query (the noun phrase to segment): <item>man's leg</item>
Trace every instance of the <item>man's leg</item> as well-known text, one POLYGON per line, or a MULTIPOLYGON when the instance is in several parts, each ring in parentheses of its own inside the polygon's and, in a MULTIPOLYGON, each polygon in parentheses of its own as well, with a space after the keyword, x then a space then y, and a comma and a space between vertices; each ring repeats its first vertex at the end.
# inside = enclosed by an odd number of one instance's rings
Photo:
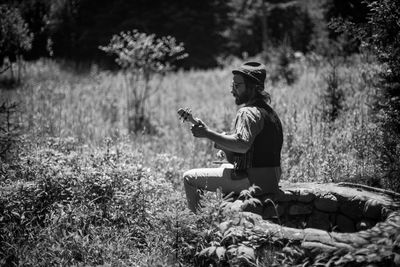
POLYGON ((199 207, 200 196, 199 192, 200 190, 215 191, 219 188, 221 189, 223 193, 228 193, 232 192, 239 193, 250 186, 250 182, 247 178, 241 179, 232 179, 234 174, 232 168, 204 168, 202 169, 195 169, 188 171, 184 173, 184 185, 189 209, 196 213, 199 207))

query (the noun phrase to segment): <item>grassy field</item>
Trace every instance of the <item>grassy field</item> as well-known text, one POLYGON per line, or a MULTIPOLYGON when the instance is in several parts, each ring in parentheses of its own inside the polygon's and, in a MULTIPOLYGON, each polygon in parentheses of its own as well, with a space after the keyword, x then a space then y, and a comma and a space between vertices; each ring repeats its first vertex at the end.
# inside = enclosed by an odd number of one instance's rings
MULTIPOLYGON (((288 263, 277 252, 254 245, 251 252, 242 254, 247 235, 230 245, 218 240, 218 223, 234 215, 224 212, 221 194, 209 194, 203 215, 192 215, 186 208, 181 176, 184 171, 196 167, 211 167, 216 157, 212 142, 192 138, 188 125, 179 122, 176 112, 179 107, 190 107, 195 115, 212 127, 221 131, 229 130, 237 108, 230 93, 231 66, 212 70, 177 71, 151 83, 160 86, 160 90, 150 98, 147 107, 149 114, 148 130, 135 134, 127 133, 126 96, 130 86, 123 74, 101 71, 94 67, 89 71, 80 72, 53 61, 42 60, 27 64, 23 84, 14 90, 1 90, 1 99, 11 99, 19 103, 19 112, 14 115, 24 133, 16 146, 18 158, 2 162, 0 181, 2 188, 0 203, 3 213, 0 218, 2 241, 0 252, 1 264, 16 264, 28 266, 71 265, 142 266, 184 266, 213 264, 226 265, 248 264, 259 265, 288 263), (203 254, 199 252, 208 247, 218 248, 203 254)), ((375 91, 374 83, 380 67, 366 56, 357 56, 330 64, 326 60, 306 58, 293 63, 291 67, 298 80, 289 86, 284 81, 268 82, 267 89, 271 94, 273 106, 282 120, 284 131, 284 144, 282 157, 283 179, 294 182, 314 181, 325 182, 351 181, 390 189, 390 181, 382 180, 376 148, 380 146, 381 134, 373 120, 371 105, 375 91), (343 95, 337 119, 327 119, 326 113, 336 108, 329 103, 328 86, 337 88, 343 95)))

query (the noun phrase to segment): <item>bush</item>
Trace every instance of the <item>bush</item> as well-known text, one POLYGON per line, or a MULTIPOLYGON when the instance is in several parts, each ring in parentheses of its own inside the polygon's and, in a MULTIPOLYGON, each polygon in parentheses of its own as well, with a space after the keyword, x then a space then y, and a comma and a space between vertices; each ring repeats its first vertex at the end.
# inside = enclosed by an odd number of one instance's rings
POLYGON ((326 88, 323 93, 322 98, 322 105, 323 105, 322 109, 323 113, 322 115, 324 119, 328 122, 333 122, 339 115, 343 107, 344 97, 344 93, 342 87, 341 89, 340 80, 337 68, 339 68, 335 62, 330 65, 330 70, 324 78, 326 82, 326 88))
POLYGON ((99 47, 100 49, 117 57, 116 61, 124 71, 128 81, 127 88, 128 127, 130 132, 136 132, 142 130, 145 125, 149 125, 146 118, 145 109, 147 99, 160 88, 160 84, 156 87, 150 85, 150 81, 158 75, 163 75, 171 70, 175 62, 187 56, 184 52, 184 48, 182 43, 178 44, 174 38, 170 36, 158 38, 153 34, 149 35, 134 30, 130 32, 122 32, 118 35, 114 35, 108 45, 99 47))
POLYGON ((180 225, 190 225, 183 216, 178 215, 183 209, 182 198, 167 181, 154 175, 150 169, 143 167, 140 163, 130 164, 126 162, 140 162, 140 157, 132 157, 126 154, 116 154, 110 151, 98 150, 91 154, 81 153, 64 149, 63 140, 56 140, 57 146, 51 145, 53 141, 49 139, 48 143, 55 148, 41 148, 33 153, 26 153, 16 166, 6 165, 0 173, 0 265, 13 264, 28 266, 74 265, 78 264, 91 265, 107 264, 116 265, 132 265, 135 257, 142 258, 144 254, 154 249, 154 256, 160 249, 162 243, 169 246, 165 248, 170 254, 176 242, 175 218, 182 218, 180 225))
POLYGON ((381 157, 382 166, 385 171, 385 178, 388 182, 387 186, 392 189, 400 192, 400 184, 397 180, 400 175, 400 95, 400 54, 400 26, 398 22, 400 19, 400 2, 395 0, 386 0, 380 1, 366 0, 370 12, 366 23, 357 23, 352 21, 334 20, 331 26, 339 32, 349 32, 351 36, 360 41, 362 48, 371 50, 377 57, 381 64, 385 67, 385 71, 381 73, 381 89, 376 97, 375 106, 377 113, 376 119, 380 122, 381 127, 384 133, 381 157))

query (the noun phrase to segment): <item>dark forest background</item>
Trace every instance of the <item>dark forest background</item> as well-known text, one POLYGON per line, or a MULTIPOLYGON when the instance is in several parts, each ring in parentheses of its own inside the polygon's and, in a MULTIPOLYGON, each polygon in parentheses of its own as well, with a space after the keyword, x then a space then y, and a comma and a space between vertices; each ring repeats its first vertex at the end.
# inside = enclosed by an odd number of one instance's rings
MULTIPOLYGON (((342 248, 333 255, 303 248, 296 242, 280 243, 272 232, 262 233, 237 212, 248 204, 261 201, 250 196, 252 189, 242 191, 243 197, 229 204, 222 194, 205 193, 204 209, 195 216, 187 209, 182 177, 186 170, 201 167, 215 167, 216 152, 212 143, 204 139, 194 139, 187 124, 180 124, 176 110, 189 106, 194 114, 219 131, 229 131, 237 109, 230 95, 232 68, 248 60, 264 62, 267 68, 266 89, 272 96, 271 105, 280 117, 284 131, 284 145, 282 151, 282 182, 333 183, 348 182, 373 187, 371 193, 383 192, 394 199, 400 188, 400 0, 174 0, 113 0, 0 0, 0 266, 329 266, 400 266, 398 211, 391 213, 373 197, 366 200, 351 196, 351 202, 344 202, 330 193, 318 200, 326 200, 329 207, 342 203, 336 215, 314 209, 311 216, 320 229, 342 232, 342 237, 357 230, 380 231, 379 239, 368 239, 368 245, 352 252, 342 248), (381 215, 355 220, 349 213, 366 214, 368 210, 381 215), (371 229, 377 219, 387 221, 396 231, 387 230, 384 222, 371 229), (348 205, 348 217, 341 209, 348 205)), ((303 217, 294 217, 289 221, 278 206, 269 199, 280 225, 299 228, 314 227, 303 217)), ((309 215, 308 206, 297 206, 309 215)), ((285 204, 283 211, 293 207, 285 204)))
POLYGON ((231 56, 252 56, 263 52, 267 60, 267 52, 283 45, 294 51, 308 52, 313 51, 323 55, 332 51, 333 46, 343 53, 352 53, 357 51, 357 44, 345 35, 339 35, 327 26, 332 18, 340 17, 357 22, 365 22, 368 10, 362 0, 343 1, 339 0, 322 0, 285 1, 273 0, 264 1, 258 0, 231 0, 227 1, 217 0, 198 1, 194 0, 180 1, 166 1, 156 0, 152 1, 138 0, 127 1, 121 0, 112 1, 98 0, 61 0, 51 1, 41 0, 1 0, 0 4, 5 4, 19 9, 33 36, 32 49, 24 54, 26 61, 49 56, 71 60, 76 62, 96 63, 110 67, 113 61, 97 48, 108 43, 113 34, 133 29, 162 36, 167 35, 174 36, 179 42, 183 42, 189 55, 181 64, 184 68, 206 68, 218 66, 219 59, 231 56))

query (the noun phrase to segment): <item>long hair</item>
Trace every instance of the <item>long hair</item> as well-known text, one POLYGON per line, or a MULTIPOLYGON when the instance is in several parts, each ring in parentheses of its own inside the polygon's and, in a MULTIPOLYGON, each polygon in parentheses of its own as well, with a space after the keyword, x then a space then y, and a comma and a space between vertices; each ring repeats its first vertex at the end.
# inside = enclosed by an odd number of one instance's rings
POLYGON ((269 93, 264 90, 260 91, 257 90, 256 93, 256 98, 260 99, 264 101, 268 104, 272 103, 271 102, 271 97, 269 93))
POLYGON ((269 93, 265 91, 265 89, 264 84, 255 83, 252 79, 247 77, 247 76, 242 75, 244 79, 244 82, 246 86, 246 89, 253 90, 255 91, 255 98, 267 102, 265 103, 270 104, 271 100, 271 97, 269 93))

